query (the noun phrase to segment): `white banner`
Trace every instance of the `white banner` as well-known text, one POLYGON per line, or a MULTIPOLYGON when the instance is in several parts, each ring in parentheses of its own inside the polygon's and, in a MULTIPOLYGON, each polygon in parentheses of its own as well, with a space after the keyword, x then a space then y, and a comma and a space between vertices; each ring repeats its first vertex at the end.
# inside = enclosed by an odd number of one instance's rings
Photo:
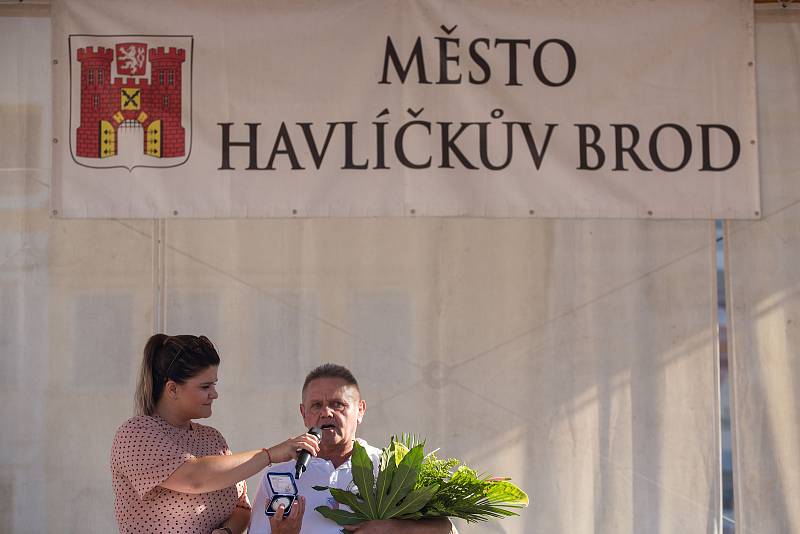
POLYGON ((748 0, 684 0, 656 3, 648 0, 550 1, 345 0, 334 2, 303 0, 261 2, 200 0, 158 1, 61 0, 53 2, 54 94, 53 215, 67 217, 157 218, 166 217, 336 217, 433 215, 495 217, 746 218, 760 217, 755 104, 752 3, 748 0))

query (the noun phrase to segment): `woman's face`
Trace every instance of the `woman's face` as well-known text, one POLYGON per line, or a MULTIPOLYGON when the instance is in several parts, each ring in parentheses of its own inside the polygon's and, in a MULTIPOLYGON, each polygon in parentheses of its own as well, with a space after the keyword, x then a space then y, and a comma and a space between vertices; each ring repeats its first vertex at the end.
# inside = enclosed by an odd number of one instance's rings
POLYGON ((219 396, 216 390, 218 366, 210 366, 203 371, 188 380, 183 384, 177 384, 176 391, 176 406, 183 416, 187 419, 197 419, 210 417, 212 412, 211 406, 213 401, 219 396))

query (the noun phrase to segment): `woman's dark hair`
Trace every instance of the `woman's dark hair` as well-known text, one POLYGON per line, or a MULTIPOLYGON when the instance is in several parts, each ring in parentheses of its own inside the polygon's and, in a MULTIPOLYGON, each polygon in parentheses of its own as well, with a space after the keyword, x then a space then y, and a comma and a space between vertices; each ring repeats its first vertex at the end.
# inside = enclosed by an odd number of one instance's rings
POLYGON ((219 365, 220 359, 214 346, 206 336, 181 335, 171 336, 163 334, 154 334, 145 345, 135 398, 136 415, 153 415, 157 403, 163 393, 164 387, 169 380, 182 384, 211 366, 219 365))

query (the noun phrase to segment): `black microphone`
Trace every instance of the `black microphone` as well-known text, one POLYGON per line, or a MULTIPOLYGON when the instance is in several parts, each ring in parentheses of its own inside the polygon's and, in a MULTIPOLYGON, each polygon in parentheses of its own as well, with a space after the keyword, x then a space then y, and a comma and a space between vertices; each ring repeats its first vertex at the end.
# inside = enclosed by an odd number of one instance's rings
MULTIPOLYGON (((302 473, 306 471, 309 462, 311 458, 311 453, 304 449, 300 449, 296 463, 296 469, 295 478, 298 479, 301 477, 302 473)), ((318 427, 311 427, 307 433, 313 435, 319 442, 322 438, 322 430, 318 427)))

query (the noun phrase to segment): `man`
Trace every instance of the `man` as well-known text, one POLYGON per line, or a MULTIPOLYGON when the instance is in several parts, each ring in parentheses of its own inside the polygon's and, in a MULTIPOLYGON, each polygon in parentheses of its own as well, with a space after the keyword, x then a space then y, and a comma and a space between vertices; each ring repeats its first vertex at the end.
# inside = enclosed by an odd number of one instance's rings
MULTIPOLYGON (((354 488, 350 463, 357 427, 362 422, 366 409, 366 403, 361 397, 357 381, 349 370, 340 365, 325 364, 310 371, 303 385, 300 411, 306 427, 319 427, 322 431, 319 455, 310 460, 306 471, 297 482, 299 497, 288 516, 283 518, 283 507, 272 517, 265 516, 265 507, 272 495, 266 473, 295 473, 295 461, 274 465, 266 469, 256 492, 249 530, 249 534, 339 534, 342 527, 324 517, 314 509, 318 506, 337 506, 329 491, 315 491, 312 486, 326 486, 349 490, 354 488)), ((391 520, 371 521, 343 528, 359 534, 449 534, 456 531, 446 518, 412 521, 391 520)), ((381 450, 367 444, 364 440, 358 439, 359 443, 364 446, 374 465, 378 463, 381 450)))

